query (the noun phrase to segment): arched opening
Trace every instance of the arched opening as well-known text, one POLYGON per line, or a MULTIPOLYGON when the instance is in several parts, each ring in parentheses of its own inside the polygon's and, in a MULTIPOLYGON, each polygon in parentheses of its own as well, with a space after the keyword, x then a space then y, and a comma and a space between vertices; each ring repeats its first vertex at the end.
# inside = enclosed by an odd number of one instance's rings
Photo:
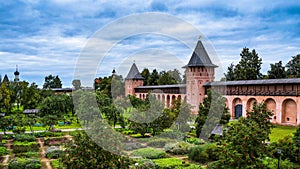
POLYGON ((166 100, 167 98, 166 102, 167 101, 166 105, 167 103, 166 107, 170 107, 170 96, 168 94, 166 100))
POLYGON ((178 97, 178 101, 179 99, 182 103, 182 99, 180 94, 178 97))
POLYGON ((250 98, 247 102, 247 111, 249 112, 253 110, 253 105, 258 102, 257 101, 255 98, 250 98))
POLYGON ((176 100, 176 96, 174 95, 172 95, 172 101, 171 106, 174 106, 174 104, 176 100))
POLYGON ((161 100, 161 97, 158 93, 157 98, 159 100, 161 100))
POLYGON ((297 106, 295 101, 291 99, 287 99, 283 102, 282 109, 282 123, 287 123, 295 125, 297 124, 297 106))
POLYGON ((236 98, 233 100, 232 109, 233 110, 232 113, 233 113, 232 117, 236 119, 240 118, 242 115, 243 106, 242 105, 242 100, 240 98, 236 98))
POLYGON ((276 117, 277 119, 276 114, 276 103, 274 99, 270 98, 268 98, 265 102, 266 106, 268 111, 272 112, 273 114, 271 118, 272 122, 276 122, 276 117))
POLYGON ((165 104, 165 95, 162 95, 162 102, 164 106, 165 104))

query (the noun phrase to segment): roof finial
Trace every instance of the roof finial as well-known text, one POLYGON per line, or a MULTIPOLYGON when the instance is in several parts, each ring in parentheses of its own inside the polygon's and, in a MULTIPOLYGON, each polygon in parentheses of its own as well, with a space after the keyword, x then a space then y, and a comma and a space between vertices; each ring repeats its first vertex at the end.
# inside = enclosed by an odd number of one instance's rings
POLYGON ((202 37, 203 36, 199 35, 198 39, 199 41, 202 37))
POLYGON ((135 60, 133 60, 133 63, 135 63, 135 60))

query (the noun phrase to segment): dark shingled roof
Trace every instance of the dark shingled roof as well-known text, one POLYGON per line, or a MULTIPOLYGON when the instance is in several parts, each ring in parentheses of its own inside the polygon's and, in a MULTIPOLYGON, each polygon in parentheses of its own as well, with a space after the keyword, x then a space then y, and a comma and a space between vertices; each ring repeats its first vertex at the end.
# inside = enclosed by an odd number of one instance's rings
POLYGON ((141 75, 135 63, 134 62, 126 78, 124 79, 127 80, 140 80, 138 79, 142 80, 144 79, 141 75))
POLYGON ((254 80, 245 80, 231 81, 227 81, 209 82, 204 85, 205 86, 230 86, 253 85, 262 85, 279 84, 296 84, 300 83, 300 78, 291 78, 287 79, 272 79, 254 80))
POLYGON ((185 66, 182 68, 191 67, 201 66, 204 67, 217 67, 216 65, 212 64, 212 63, 202 43, 200 39, 199 39, 189 62, 186 66, 185 66))

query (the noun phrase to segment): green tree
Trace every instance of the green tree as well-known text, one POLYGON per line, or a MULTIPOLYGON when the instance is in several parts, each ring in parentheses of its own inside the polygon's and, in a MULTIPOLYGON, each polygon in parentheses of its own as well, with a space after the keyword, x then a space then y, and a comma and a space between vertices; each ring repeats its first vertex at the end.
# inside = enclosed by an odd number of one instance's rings
POLYGON ((158 85, 158 79, 160 78, 159 74, 156 69, 154 69, 149 77, 149 78, 147 82, 148 85, 158 85))
POLYGON ((170 70, 166 72, 171 75, 171 76, 176 82, 177 83, 182 83, 181 72, 180 74, 179 70, 175 69, 174 70, 170 70))
POLYGON ((300 150, 300 127, 299 125, 295 133, 294 134, 293 140, 296 147, 300 150))
POLYGON ((176 80, 174 79, 170 73, 163 71, 160 73, 160 76, 158 80, 158 85, 164 85, 173 84, 177 84, 176 80))
POLYGON ((23 108, 26 109, 34 109, 38 107, 39 103, 41 100, 42 99, 40 93, 41 93, 39 88, 38 90, 38 85, 37 85, 34 83, 32 83, 28 88, 28 82, 26 86, 25 83, 21 91, 21 105, 23 105, 23 108))
POLYGON ((292 57, 292 58, 286 65, 287 71, 286 69, 287 77, 292 78, 299 78, 300 76, 300 54, 297 55, 292 57))
POLYGON ((235 80, 235 76, 234 71, 235 67, 233 63, 231 63, 229 67, 227 69, 227 73, 226 74, 224 73, 225 78, 227 81, 231 81, 235 80))
MULTIPOLYGON (((84 133, 80 133, 73 137, 74 142, 71 142, 66 145, 66 154, 62 159, 64 165, 68 168, 90 168, 109 169, 113 169, 117 168, 128 169, 130 164, 129 162, 129 158, 124 156, 120 156, 113 153, 104 149, 98 145, 88 136, 84 133)), ((109 138, 104 138, 107 139, 109 138)))
POLYGON ((262 60, 258 55, 254 48, 250 53, 249 48, 243 48, 242 52, 240 53, 241 59, 237 65, 235 66, 234 73, 234 80, 252 80, 261 79, 262 77, 262 75, 260 71, 261 70, 262 60))
POLYGON ((72 84, 75 89, 76 90, 81 89, 81 81, 78 79, 74 79, 72 82, 72 84))
POLYGON ((225 98, 223 97, 218 93, 213 91, 214 90, 209 90, 208 93, 208 97, 204 98, 204 102, 199 105, 198 117, 197 115, 195 122, 196 124, 196 131, 197 137, 200 137, 201 132, 204 138, 208 138, 211 132, 217 124, 226 124, 229 122, 230 116, 228 109, 225 102, 225 98))
POLYGON ((39 108, 39 116, 41 117, 44 124, 49 126, 49 130, 50 130, 52 125, 56 124, 59 120, 63 120, 64 114, 69 113, 67 112, 71 111, 69 105, 68 107, 67 102, 68 96, 64 94, 60 94, 62 95, 56 95, 50 96, 44 99, 40 105, 39 108))
POLYGON ((142 72, 141 73, 141 74, 144 79, 144 86, 147 86, 148 85, 148 81, 151 74, 150 73, 149 69, 145 68, 144 68, 142 72))
POLYGON ((268 76, 268 79, 275 79, 286 78, 286 73, 285 68, 282 64, 282 61, 278 61, 280 62, 274 64, 270 64, 271 69, 267 72, 268 76))
POLYGON ((222 140, 220 145, 222 145, 219 160, 216 164, 218 169, 219 168, 265 168, 261 160, 266 157, 268 154, 266 141, 269 140, 269 135, 271 132, 272 125, 270 121, 272 113, 268 111, 265 104, 261 103, 262 104, 254 104, 253 111, 247 113, 247 117, 245 118, 241 117, 238 122, 233 124, 228 128, 224 130, 224 139, 222 140))
POLYGON ((56 88, 62 88, 62 83, 59 77, 57 76, 49 75, 45 77, 45 81, 43 85, 44 90, 45 89, 56 88))
POLYGON ((12 90, 8 87, 9 83, 2 83, 0 87, 0 109, 2 113, 10 114, 12 107, 12 94, 13 94, 12 90))

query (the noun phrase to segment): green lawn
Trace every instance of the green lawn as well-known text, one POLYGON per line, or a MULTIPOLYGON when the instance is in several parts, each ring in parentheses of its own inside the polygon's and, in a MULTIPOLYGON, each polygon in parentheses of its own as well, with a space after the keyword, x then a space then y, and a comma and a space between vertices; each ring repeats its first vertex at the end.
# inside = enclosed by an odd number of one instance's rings
POLYGON ((284 138, 286 136, 291 135, 292 137, 293 133, 297 130, 297 127, 289 126, 281 126, 277 125, 272 129, 272 133, 270 135, 270 140, 271 142, 275 142, 279 140, 280 139, 284 138))

